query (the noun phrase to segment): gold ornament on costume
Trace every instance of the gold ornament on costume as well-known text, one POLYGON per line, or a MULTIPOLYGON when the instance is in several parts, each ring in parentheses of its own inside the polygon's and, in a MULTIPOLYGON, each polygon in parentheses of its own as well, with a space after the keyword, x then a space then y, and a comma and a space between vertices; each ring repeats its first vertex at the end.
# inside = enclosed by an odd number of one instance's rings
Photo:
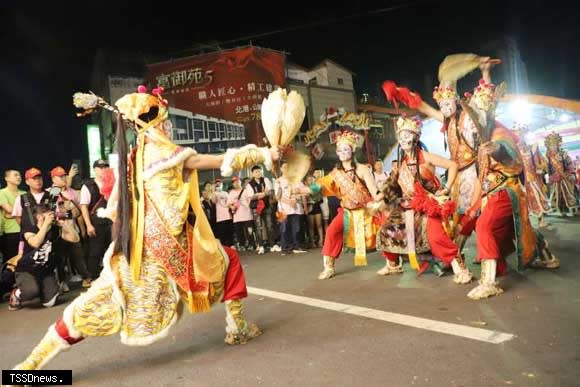
POLYGON ((138 131, 142 131, 154 126, 166 120, 168 116, 167 100, 163 99, 161 95, 164 90, 161 86, 152 90, 152 94, 146 93, 147 89, 143 86, 139 86, 137 93, 131 93, 124 96, 115 102, 115 104, 125 119, 134 123, 138 131), (157 116, 149 122, 143 122, 139 117, 140 115, 148 113, 152 108, 158 108, 157 116))
POLYGON ((555 146, 559 147, 562 143, 562 138, 558 133, 554 132, 553 132, 547 136, 544 141, 545 146, 549 149, 550 147, 555 146))
POLYGON ((421 136, 422 123, 417 117, 410 118, 403 115, 397 119, 396 124, 397 127, 396 131, 397 137, 401 131, 409 131, 415 134, 419 137, 421 136))
POLYGON ((485 112, 489 112, 494 105, 495 107, 496 100, 495 89, 495 85, 491 83, 487 83, 485 80, 481 79, 478 86, 474 90, 473 94, 471 95, 467 93, 465 95, 474 106, 479 109, 485 112))
POLYGON ((438 103, 446 99, 455 99, 457 98, 457 94, 454 88, 449 86, 436 86, 434 89, 433 93, 433 97, 438 103))
POLYGON ((358 141, 357 135, 350 131, 344 131, 337 136, 336 145, 338 146, 342 144, 346 144, 350 146, 353 151, 355 151, 357 147, 358 141))

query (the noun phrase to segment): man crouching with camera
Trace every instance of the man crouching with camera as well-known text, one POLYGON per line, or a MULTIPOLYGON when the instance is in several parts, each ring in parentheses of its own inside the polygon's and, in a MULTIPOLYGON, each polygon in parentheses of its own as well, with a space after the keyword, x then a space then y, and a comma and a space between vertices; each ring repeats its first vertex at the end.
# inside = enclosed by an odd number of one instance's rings
POLYGON ((24 247, 22 256, 16 265, 15 276, 16 287, 11 294, 9 304, 9 310, 21 309, 22 305, 39 297, 43 307, 53 307, 59 294, 55 272, 56 260, 53 250, 54 244, 60 240, 76 243, 80 240, 72 220, 68 219, 57 219, 54 212, 50 210, 48 206, 42 204, 35 207, 34 212, 34 217, 36 224, 26 229, 21 229, 24 247))

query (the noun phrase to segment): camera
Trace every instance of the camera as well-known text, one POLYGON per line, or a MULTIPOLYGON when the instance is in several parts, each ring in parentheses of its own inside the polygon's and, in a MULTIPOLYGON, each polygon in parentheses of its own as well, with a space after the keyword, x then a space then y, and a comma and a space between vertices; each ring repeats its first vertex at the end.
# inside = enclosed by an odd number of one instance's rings
POLYGON ((51 187, 48 192, 49 196, 46 204, 50 211, 52 211, 55 215, 55 220, 68 220, 73 219, 72 212, 71 210, 67 210, 63 208, 64 206, 63 198, 61 194, 62 190, 58 187, 51 187), (63 200, 58 200, 62 198, 63 200))

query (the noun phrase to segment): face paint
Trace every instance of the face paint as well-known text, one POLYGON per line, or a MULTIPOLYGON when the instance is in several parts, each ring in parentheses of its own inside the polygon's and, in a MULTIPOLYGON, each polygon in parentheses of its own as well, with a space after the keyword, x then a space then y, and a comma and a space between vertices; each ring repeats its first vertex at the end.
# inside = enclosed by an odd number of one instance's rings
POLYGON ((164 133, 167 137, 171 138, 171 131, 173 127, 172 122, 169 120, 165 120, 162 125, 162 129, 164 133))
POLYGON ((336 153, 340 161, 347 161, 352 159, 353 153, 352 148, 347 144, 341 144, 337 146, 337 148, 336 153))
POLYGON ((415 144, 416 135, 410 131, 404 130, 399 133, 398 141, 400 146, 403 151, 408 152, 412 151, 415 144))
POLYGON ((447 98, 442 100, 439 103, 439 107, 441 112, 444 116, 445 117, 449 117, 453 115, 457 110, 457 104, 455 99, 447 98))

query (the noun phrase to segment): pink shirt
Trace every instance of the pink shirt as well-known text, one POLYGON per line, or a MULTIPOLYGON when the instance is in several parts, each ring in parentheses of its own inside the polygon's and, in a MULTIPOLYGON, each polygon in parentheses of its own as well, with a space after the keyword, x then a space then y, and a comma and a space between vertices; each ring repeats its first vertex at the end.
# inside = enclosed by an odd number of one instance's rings
POLYGON ((231 214, 229 210, 228 203, 228 193, 223 191, 217 191, 211 200, 216 204, 216 222, 220 222, 230 220, 232 219, 231 214))
POLYGON ((304 215, 303 201, 303 197, 299 195, 291 194, 292 188, 303 188, 305 187, 303 183, 299 183, 292 185, 290 185, 287 179, 283 177, 281 177, 276 180, 274 189, 276 193, 276 196, 280 198, 278 202, 278 210, 288 215, 295 215, 293 214, 304 215), (293 206, 287 202, 294 198, 296 200, 296 204, 293 206))
MULTIPOLYGON (((83 185, 81 189, 80 198, 80 205, 89 205, 91 201, 91 195, 89 189, 85 186, 87 185, 83 185)), ((95 180, 96 183, 100 190, 101 187, 102 189, 102 183, 99 181, 95 180)))
MULTIPOLYGON (((22 198, 18 197, 15 202, 13 207, 12 216, 15 217, 22 217, 22 206, 21 202, 22 198)), ((43 192, 32 194, 38 204, 40 202, 44 194, 44 190, 43 192)))
POLYGON ((373 174, 375 182, 377 186, 378 187, 385 183, 387 179, 388 175, 387 176, 386 172, 382 172, 378 174, 377 173, 373 171, 373 174))
POLYGON ((240 197, 240 189, 239 191, 234 189, 229 192, 228 199, 228 204, 233 204, 237 201, 239 196, 240 205, 233 217, 233 222, 235 223, 248 221, 252 221, 253 219, 250 207, 249 205, 251 200, 252 192, 251 190, 245 189, 240 197))
POLYGON ((80 199, 79 195, 76 191, 71 188, 67 188, 66 190, 62 192, 62 195, 67 199, 72 201, 76 204, 79 205, 80 203, 80 199))

